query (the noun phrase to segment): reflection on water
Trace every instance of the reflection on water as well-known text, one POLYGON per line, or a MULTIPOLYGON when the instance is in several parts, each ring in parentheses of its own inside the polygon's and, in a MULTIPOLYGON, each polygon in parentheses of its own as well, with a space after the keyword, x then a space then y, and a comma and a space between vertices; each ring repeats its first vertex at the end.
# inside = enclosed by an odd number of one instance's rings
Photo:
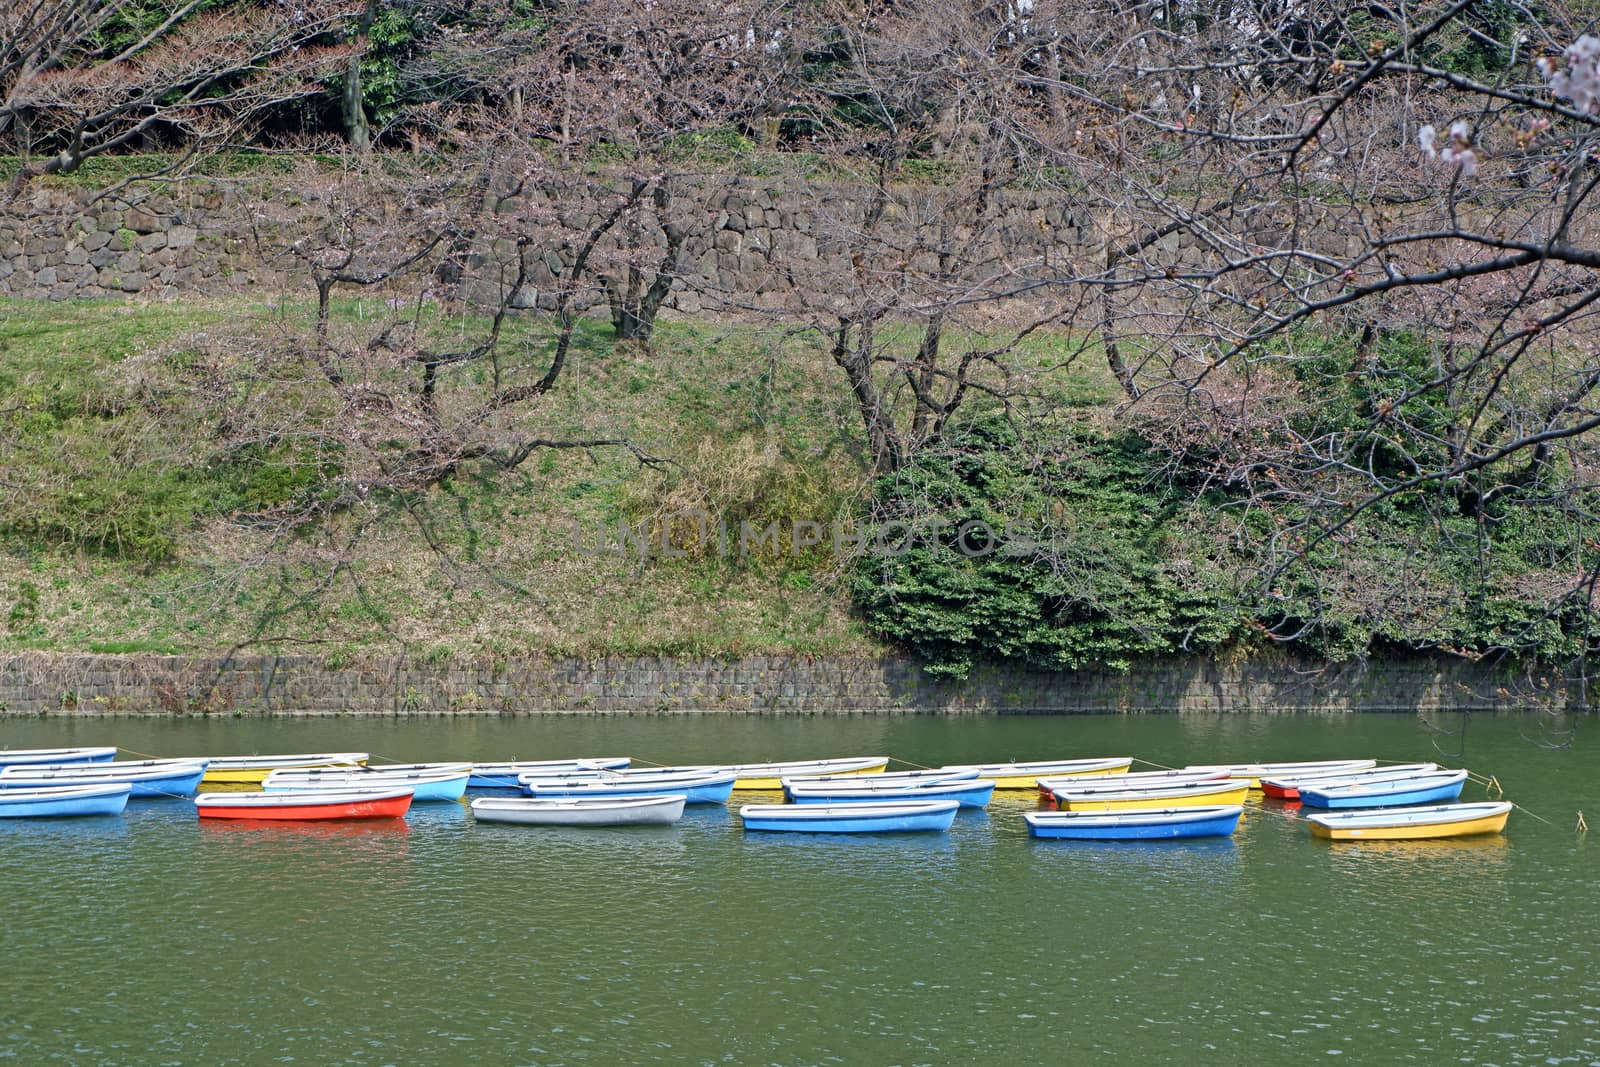
POLYGON ((403 819, 296 821, 232 819, 207 819, 196 820, 200 833, 208 835, 253 835, 286 839, 362 839, 378 837, 403 837, 410 832, 411 826, 403 819))

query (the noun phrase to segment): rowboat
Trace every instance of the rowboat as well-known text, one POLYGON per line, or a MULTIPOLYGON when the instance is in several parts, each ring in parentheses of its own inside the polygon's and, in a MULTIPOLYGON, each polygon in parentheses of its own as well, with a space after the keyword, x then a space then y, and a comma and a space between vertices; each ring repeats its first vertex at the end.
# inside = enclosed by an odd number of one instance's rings
POLYGON ((849 774, 862 775, 882 773, 888 765, 889 757, 872 756, 784 762, 712 765, 704 769, 723 773, 730 772, 736 775, 734 789, 744 791, 752 790, 781 791, 783 778, 808 777, 849 774))
POLYGON ((1094 776, 1126 772, 1133 762, 1131 757, 1100 758, 946 766, 944 770, 976 769, 980 778, 994 781, 997 789, 1036 789, 1040 777, 1094 776))
POLYGON ((362 788, 412 789, 414 802, 438 801, 457 802, 464 797, 470 773, 465 768, 452 772, 361 772, 341 774, 333 771, 317 770, 279 770, 271 772, 263 782, 263 790, 267 792, 281 792, 325 789, 342 790, 362 788))
POLYGON ((1249 787, 1245 781, 1236 779, 1220 779, 1207 781, 1173 783, 1168 785, 1132 788, 1120 787, 1103 788, 1086 785, 1059 788, 1053 791, 1057 808, 1062 811, 1118 811, 1156 809, 1201 805, 1231 805, 1244 803, 1249 787))
POLYGON ((497 789, 520 790, 518 775, 525 773, 557 773, 565 771, 589 771, 625 768, 631 764, 631 757, 599 757, 541 761, 484 762, 472 764, 468 789, 497 789))
POLYGON ((1185 838, 1232 835, 1244 810, 1241 804, 1200 806, 1103 813, 1072 811, 1025 813, 1023 817, 1034 837, 1082 840, 1133 840, 1185 838))
POLYGON ((955 800, 962 806, 980 808, 987 806, 996 788, 994 781, 977 779, 943 782, 935 781, 922 784, 897 784, 883 785, 875 781, 877 776, 872 776, 856 787, 837 784, 809 785, 797 780, 785 788, 790 800, 797 804, 824 804, 869 802, 873 801, 950 799, 955 800))
POLYGON ((1359 781, 1377 781, 1396 776, 1402 777, 1439 769, 1437 763, 1396 764, 1359 771, 1324 771, 1291 776, 1263 778, 1259 781, 1265 797, 1280 799, 1298 799, 1300 786, 1322 786, 1336 783, 1343 784, 1359 781))
POLYGON ((781 831, 823 833, 900 832, 915 831, 946 832, 953 823, 959 803, 953 800, 927 800, 923 801, 894 801, 832 805, 744 805, 739 810, 744 829, 751 831, 781 831))
POLYGON ((203 780, 204 784, 258 784, 263 782, 268 774, 279 769, 351 766, 364 764, 369 757, 367 753, 323 753, 317 754, 262 755, 207 757, 209 763, 203 780))
POLYGON ((709 803, 713 804, 726 803, 731 796, 736 780, 732 772, 713 774, 687 774, 657 777, 646 781, 601 781, 537 782, 522 786, 526 794, 539 798, 562 797, 632 797, 670 793, 683 793, 688 804, 709 803))
POLYGON ((865 785, 918 785, 954 781, 971 781, 979 778, 977 767, 953 770, 933 769, 876 773, 868 779, 858 775, 821 775, 784 778, 780 783, 786 793, 792 784, 804 784, 808 786, 835 785, 854 787, 865 785))
POLYGON ((197 793, 207 764, 203 759, 183 760, 173 759, 43 765, 23 765, 0 770, 0 791, 19 789, 34 789, 52 785, 130 785, 132 797, 188 797, 197 793))
POLYGON ((112 760, 118 751, 117 747, 75 747, 22 750, 0 749, 0 769, 13 766, 44 764, 49 765, 76 763, 103 762, 112 760))
POLYGON ((1222 780, 1229 776, 1224 771, 1197 771, 1163 770, 1089 776, 1043 777, 1036 781, 1041 795, 1050 796, 1056 787, 1069 788, 1084 785, 1092 785, 1097 788, 1114 786, 1140 788, 1144 786, 1222 780))
POLYGON ((1458 799, 1468 774, 1465 769, 1451 771, 1424 772, 1405 777, 1375 782, 1308 786, 1300 788, 1300 799, 1307 807, 1332 809, 1379 808, 1412 805, 1452 803, 1458 799))
POLYGON ((1347 812, 1318 812, 1306 815, 1313 836, 1337 840, 1420 840, 1502 832, 1513 805, 1509 802, 1495 801, 1419 807, 1382 808, 1347 812))
POLYGON ((231 792, 200 794, 194 800, 199 818, 204 819, 301 820, 395 818, 405 816, 413 796, 411 789, 351 789, 295 792, 231 792))
POLYGON ((469 804, 476 821, 528 825, 601 827, 643 825, 670 825, 681 818, 688 797, 684 793, 610 798, 573 797, 476 798, 469 804))
POLYGON ((1377 762, 1373 759, 1355 759, 1295 762, 1223 764, 1219 765, 1196 765, 1182 768, 1187 771, 1225 771, 1229 777, 1249 780, 1250 789, 1261 789, 1261 779, 1265 777, 1284 777, 1323 770, 1346 770, 1353 771, 1374 768, 1377 762))
POLYGON ((132 791, 130 784, 122 783, 6 790, 0 793, 0 818, 39 817, 54 817, 120 814, 125 808, 132 791))

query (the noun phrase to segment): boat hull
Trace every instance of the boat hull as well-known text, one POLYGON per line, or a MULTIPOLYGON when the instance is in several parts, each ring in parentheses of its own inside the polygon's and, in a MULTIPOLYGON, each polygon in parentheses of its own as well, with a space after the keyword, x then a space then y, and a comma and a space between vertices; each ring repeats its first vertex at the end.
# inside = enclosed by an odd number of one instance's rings
POLYGON ((131 798, 192 797, 197 793, 206 769, 202 760, 161 767, 135 766, 123 771, 113 762, 86 763, 79 765, 58 765, 49 770, 37 770, 24 766, 0 771, 0 794, 17 789, 36 789, 51 786, 128 784, 131 788, 131 798))
POLYGON ((354 788, 405 788, 413 790, 413 802, 458 802, 464 798, 469 776, 467 771, 446 774, 394 775, 381 773, 345 775, 326 774, 308 775, 274 772, 262 783, 265 792, 291 792, 323 789, 336 791, 354 788))
POLYGON ((1242 804, 1157 809, 1117 813, 1071 812, 1041 812, 1023 814, 1031 835, 1038 838, 1080 840, 1163 840, 1231 835, 1236 829, 1243 811, 1242 804))
POLYGON ((0 749, 0 769, 13 766, 70 764, 108 762, 115 758, 118 748, 106 746, 23 750, 12 750, 0 749))
POLYGON ((674 824, 682 817, 687 798, 683 793, 625 798, 475 798, 470 806, 475 819, 481 822, 538 826, 606 827, 674 824))
POLYGON ((794 804, 809 805, 904 800, 929 800, 940 799, 955 800, 961 807, 982 808, 988 805, 996 788, 994 781, 957 781, 948 783, 937 783, 921 786, 904 786, 897 788, 865 788, 853 789, 837 784, 815 787, 794 784, 786 792, 794 804))
POLYGON ((124 811, 131 794, 131 787, 125 784, 106 784, 90 786, 63 786, 10 790, 0 793, 0 818, 73 817, 80 816, 117 815, 124 811))
POLYGON ((1354 783, 1384 781, 1438 771, 1438 765, 1434 763, 1420 763, 1349 772, 1325 772, 1303 776, 1265 777, 1260 780, 1260 788, 1266 798, 1289 800, 1299 799, 1301 787, 1321 787, 1354 783))
POLYGON ((1107 812, 1164 809, 1189 806, 1238 805, 1243 803, 1249 791, 1249 786, 1242 781, 1228 780, 1214 787, 1197 786, 1192 789, 1133 791, 1100 795, 1079 795, 1059 790, 1055 795, 1058 810, 1066 812, 1107 812))
POLYGON ((198 816, 203 819, 227 819, 265 821, 343 820, 393 818, 404 817, 411 803, 412 795, 409 790, 382 790, 365 793, 346 791, 319 790, 305 793, 226 793, 201 795, 195 800, 198 816))
POLYGON ((744 829, 750 831, 821 833, 864 833, 943 832, 949 830, 959 806, 956 801, 886 802, 834 805, 745 805, 738 810, 744 829))
POLYGON ((698 777, 680 777, 668 780, 642 782, 608 781, 525 784, 523 788, 528 795, 537 798, 585 797, 604 798, 634 797, 669 794, 683 794, 688 804, 725 804, 730 799, 736 778, 731 774, 698 777))
POLYGON ((1317 813, 1306 816, 1313 836, 1333 840, 1426 840, 1502 832, 1512 807, 1509 802, 1488 802, 1476 804, 1454 804, 1420 808, 1376 809, 1350 813, 1317 813))
POLYGON ((1437 805, 1455 802, 1460 796, 1466 777, 1465 771, 1446 775, 1427 775, 1367 785, 1315 787, 1305 786, 1299 789, 1301 803, 1309 808, 1341 810, 1383 808, 1413 805, 1437 805))
POLYGON ((522 774, 558 774, 622 769, 630 766, 632 757, 599 757, 601 758, 540 761, 510 761, 473 764, 467 787, 472 790, 503 790, 520 792, 522 787, 517 778, 522 774))

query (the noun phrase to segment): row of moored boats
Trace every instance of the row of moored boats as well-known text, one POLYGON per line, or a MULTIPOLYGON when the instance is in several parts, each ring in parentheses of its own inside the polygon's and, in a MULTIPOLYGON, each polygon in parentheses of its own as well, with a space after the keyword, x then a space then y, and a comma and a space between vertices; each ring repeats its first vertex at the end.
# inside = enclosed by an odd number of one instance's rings
POLYGON ((888 771, 889 757, 875 756, 771 763, 635 767, 628 756, 486 763, 458 762, 369 765, 366 752, 116 760, 116 747, 0 750, 0 818, 120 814, 133 797, 191 798, 200 819, 291 821, 404 817, 413 803, 467 800, 476 821, 541 826, 606 826, 672 824, 693 804, 728 804, 736 791, 783 792, 785 803, 744 804, 738 811, 746 830, 846 833, 949 830, 960 808, 986 808, 996 790, 1035 791, 1052 808, 1022 815, 1034 837, 1089 840, 1182 838, 1232 835, 1239 823, 1249 791, 1304 805, 1312 834, 1331 839, 1422 839, 1501 832, 1513 806, 1506 801, 1459 802, 1469 772, 1420 763, 1379 765, 1376 760, 1326 760, 1297 763, 1229 764, 1133 772, 1131 757, 978 764, 888 771))

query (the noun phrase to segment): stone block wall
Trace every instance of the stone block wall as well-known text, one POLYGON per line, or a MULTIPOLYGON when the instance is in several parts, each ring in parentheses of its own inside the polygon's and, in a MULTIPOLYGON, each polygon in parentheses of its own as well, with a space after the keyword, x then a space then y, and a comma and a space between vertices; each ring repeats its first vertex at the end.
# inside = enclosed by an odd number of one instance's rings
POLYGON ((341 666, 302 656, 191 657, 25 653, 0 657, 0 714, 315 714, 420 715, 548 713, 962 713, 1007 714, 1174 712, 1500 710, 1534 706, 1578 707, 1588 698, 1580 686, 1556 679, 1510 677, 1477 664, 1422 658, 1328 669, 1280 659, 1228 664, 1198 659, 1146 663, 1129 672, 1036 672, 991 665, 961 683, 932 680, 908 657, 817 659, 775 655, 722 659, 630 657, 425 664, 389 658, 341 666))
MULTIPOLYGON (((53 300, 140 294, 162 297, 310 290, 305 266, 287 250, 296 238, 313 234, 326 221, 317 214, 316 200, 287 189, 255 188, 201 180, 147 195, 134 206, 95 200, 91 191, 42 186, 28 202, 0 210, 0 296, 53 300)), ((681 261, 682 276, 668 304, 685 313, 734 308, 782 307, 809 285, 811 298, 826 299, 840 269, 849 270, 847 243, 864 209, 865 193, 843 185, 806 190, 751 178, 685 178, 674 209, 692 232, 681 261)), ((1002 192, 997 221, 977 227, 950 226, 943 232, 967 254, 1024 261, 1090 241, 1091 222, 1072 201, 1056 193, 1002 192)), ((943 220, 940 191, 912 191, 885 224, 884 247, 906 247, 916 269, 936 270, 936 254, 925 236, 943 220)), ((464 296, 486 303, 498 302, 511 242, 487 239, 467 257, 474 265, 463 285, 464 296)), ((514 306, 551 308, 554 276, 570 266, 576 251, 555 244, 533 263, 527 291, 512 295, 514 306)), ((535 190, 519 198, 492 198, 495 213, 556 214, 574 229, 586 229, 590 221, 582 209, 553 204, 535 190)), ((647 226, 637 233, 639 261, 651 264, 664 241, 659 231, 647 226)), ((590 306, 604 302, 597 289, 585 295, 590 306)))

